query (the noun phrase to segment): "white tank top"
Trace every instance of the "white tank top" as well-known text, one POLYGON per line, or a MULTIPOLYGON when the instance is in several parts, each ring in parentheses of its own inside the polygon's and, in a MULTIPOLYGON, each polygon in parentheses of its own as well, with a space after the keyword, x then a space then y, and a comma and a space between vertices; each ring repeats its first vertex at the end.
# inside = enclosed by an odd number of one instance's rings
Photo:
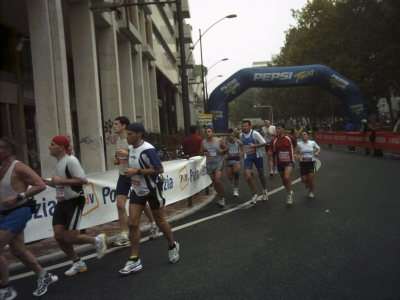
MULTIPOLYGON (((15 160, 11 165, 8 170, 4 177, 0 182, 0 199, 2 200, 9 196, 12 196, 18 194, 18 193, 13 190, 11 186, 11 175, 15 166, 15 164, 19 162, 18 160, 15 160)), ((25 198, 24 200, 18 201, 13 205, 13 206, 5 208, 0 202, 0 211, 5 210, 11 209, 15 207, 19 206, 27 201, 25 198)))

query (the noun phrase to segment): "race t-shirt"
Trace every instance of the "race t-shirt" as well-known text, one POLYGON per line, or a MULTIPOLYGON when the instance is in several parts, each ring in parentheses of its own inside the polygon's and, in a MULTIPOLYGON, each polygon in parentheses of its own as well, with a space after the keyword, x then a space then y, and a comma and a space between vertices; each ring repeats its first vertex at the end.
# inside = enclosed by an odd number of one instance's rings
POLYGON ((316 143, 315 141, 308 140, 306 143, 303 141, 298 142, 299 151, 300 155, 300 161, 303 162, 308 162, 313 161, 314 155, 314 151, 320 149, 320 148, 316 143))
POLYGON ((250 143, 255 144, 265 144, 266 142, 262 136, 256 131, 252 130, 248 133, 250 134, 244 134, 246 133, 242 132, 241 137, 242 142, 244 146, 243 151, 244 149, 244 158, 247 159, 252 159, 262 157, 262 153, 260 147, 250 147, 249 145, 250 143))
POLYGON ((268 150, 276 153, 277 160, 277 164, 283 164, 285 163, 294 161, 293 154, 293 148, 297 145, 297 141, 296 140, 293 136, 289 135, 285 135, 284 137, 280 138, 276 137, 272 139, 268 150))

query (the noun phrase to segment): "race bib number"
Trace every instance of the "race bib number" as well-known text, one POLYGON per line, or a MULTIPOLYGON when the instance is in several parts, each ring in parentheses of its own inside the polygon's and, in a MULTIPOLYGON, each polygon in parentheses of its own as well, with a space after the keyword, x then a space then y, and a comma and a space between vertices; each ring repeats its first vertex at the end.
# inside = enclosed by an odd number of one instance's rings
POLYGON ((309 152, 304 152, 306 153, 302 153, 301 158, 301 159, 303 162, 307 162, 312 161, 313 157, 313 154, 309 152))
MULTIPOLYGON (((117 155, 117 157, 119 161, 119 163, 128 163, 128 157, 126 156, 121 155, 117 155)), ((119 150, 118 148, 117 150, 119 150)))
POLYGON ((289 162, 290 160, 290 156, 289 151, 280 151, 278 156, 280 161, 283 162, 289 162))
POLYGON ((230 148, 229 151, 229 156, 233 157, 238 156, 239 152, 239 149, 235 148, 230 148))
POLYGON ((211 158, 216 158, 217 154, 217 150, 215 149, 209 149, 209 153, 208 157, 211 158))
POLYGON ((256 151, 255 147, 251 147, 247 145, 247 146, 244 147, 244 149, 245 153, 249 155, 250 154, 255 154, 256 152, 256 151))
POLYGON ((65 199, 64 185, 57 185, 55 186, 56 190, 56 199, 59 201, 64 201, 65 199))
POLYGON ((140 184, 139 175, 134 175, 131 177, 131 181, 132 185, 136 186, 140 186, 140 184))

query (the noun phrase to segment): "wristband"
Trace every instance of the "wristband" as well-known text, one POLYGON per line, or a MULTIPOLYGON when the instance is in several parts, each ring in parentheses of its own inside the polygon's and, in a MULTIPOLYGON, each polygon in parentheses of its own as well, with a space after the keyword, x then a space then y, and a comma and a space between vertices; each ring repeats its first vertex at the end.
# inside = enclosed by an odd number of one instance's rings
POLYGON ((25 199, 26 197, 25 193, 21 193, 17 195, 17 200, 19 201, 25 199))

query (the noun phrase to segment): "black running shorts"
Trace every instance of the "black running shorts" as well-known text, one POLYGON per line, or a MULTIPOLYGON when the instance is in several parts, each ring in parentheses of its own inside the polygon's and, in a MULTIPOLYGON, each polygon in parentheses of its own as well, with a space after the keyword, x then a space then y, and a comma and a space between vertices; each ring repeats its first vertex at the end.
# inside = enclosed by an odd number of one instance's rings
POLYGON ((52 226, 59 225, 65 225, 65 230, 78 230, 80 225, 81 217, 85 204, 85 196, 78 196, 78 197, 66 200, 61 202, 57 202, 54 212, 52 222, 52 226))

